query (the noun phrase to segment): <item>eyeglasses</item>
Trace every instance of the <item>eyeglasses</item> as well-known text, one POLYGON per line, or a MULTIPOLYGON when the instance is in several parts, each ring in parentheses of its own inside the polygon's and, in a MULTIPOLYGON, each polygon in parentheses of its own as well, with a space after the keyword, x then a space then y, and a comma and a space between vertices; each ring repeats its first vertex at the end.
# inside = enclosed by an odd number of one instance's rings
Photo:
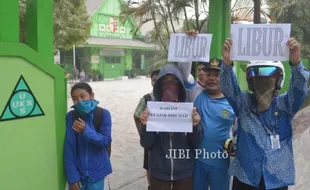
POLYGON ((259 66, 255 67, 251 67, 247 69, 247 74, 248 78, 259 77, 257 76, 266 77, 274 77, 278 76, 282 74, 282 70, 280 68, 272 66, 259 66))

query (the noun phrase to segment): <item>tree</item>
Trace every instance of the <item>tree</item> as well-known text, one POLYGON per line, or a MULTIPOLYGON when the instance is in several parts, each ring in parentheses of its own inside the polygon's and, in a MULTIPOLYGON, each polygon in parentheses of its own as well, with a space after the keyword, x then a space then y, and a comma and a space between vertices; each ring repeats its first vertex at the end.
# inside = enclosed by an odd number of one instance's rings
MULTIPOLYGON (((302 45, 302 57, 306 59, 310 62, 310 4, 308 0, 268 0, 268 5, 270 6, 270 10, 271 16, 273 21, 279 23, 291 23, 291 36, 295 37, 302 45)), ((302 107, 305 107, 310 104, 310 94, 304 103, 302 107)))
POLYGON ((129 20, 127 19, 132 19, 138 21, 138 26, 133 33, 136 34, 140 27, 149 22, 152 22, 154 26, 153 30, 147 35, 148 42, 154 43, 160 47, 160 50, 156 52, 156 54, 149 62, 153 63, 151 67, 157 68, 167 64, 168 48, 171 33, 181 32, 176 29, 176 24, 180 25, 184 24, 183 31, 193 29, 206 32, 207 21, 207 17, 202 18, 202 14, 206 14, 205 8, 206 4, 206 0, 144 0, 136 6, 131 6, 130 1, 122 6, 122 10, 120 16, 122 21, 125 22, 129 20), (188 15, 187 8, 193 8, 195 12, 192 17, 188 15), (180 21, 180 17, 184 17, 184 23, 180 21))
POLYGON ((280 23, 291 23, 291 35, 295 37, 302 45, 302 54, 303 58, 310 59, 310 4, 308 0, 293 0, 295 1, 287 0, 268 0, 268 4, 270 8, 270 12, 271 16, 273 22, 280 23))
POLYGON ((253 22, 256 24, 261 23, 261 0, 253 0, 254 4, 254 15, 253 22))
MULTIPOLYGON (((55 0, 54 3, 54 51, 61 48, 66 49, 71 49, 73 45, 77 45, 84 44, 89 37, 91 25, 85 4, 85 0, 55 0)), ((26 22, 25 18, 26 10, 26 4, 25 0, 19 0, 20 4, 20 40, 22 43, 26 43, 26 22)))

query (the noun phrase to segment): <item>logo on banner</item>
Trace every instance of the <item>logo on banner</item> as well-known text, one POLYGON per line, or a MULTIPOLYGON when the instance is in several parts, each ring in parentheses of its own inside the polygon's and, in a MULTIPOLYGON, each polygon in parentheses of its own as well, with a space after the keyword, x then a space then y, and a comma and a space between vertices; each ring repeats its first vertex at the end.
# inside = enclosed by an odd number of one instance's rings
POLYGON ((112 18, 111 16, 109 23, 110 27, 109 28, 111 32, 116 32, 117 30, 117 18, 112 18))
POLYGON ((40 106, 34 95, 30 89, 23 76, 21 76, 18 81, 9 100, 4 109, 0 117, 0 122, 3 121, 11 120, 20 119, 31 117, 41 116, 45 115, 40 106))

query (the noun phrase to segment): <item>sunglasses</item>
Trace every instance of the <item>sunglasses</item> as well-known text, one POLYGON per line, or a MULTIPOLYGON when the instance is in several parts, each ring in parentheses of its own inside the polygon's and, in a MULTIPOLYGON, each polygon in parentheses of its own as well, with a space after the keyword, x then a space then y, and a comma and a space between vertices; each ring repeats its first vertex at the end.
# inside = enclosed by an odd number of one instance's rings
POLYGON ((248 78, 259 77, 276 77, 282 74, 282 70, 280 68, 272 66, 258 66, 256 67, 252 67, 247 69, 247 74, 248 78))

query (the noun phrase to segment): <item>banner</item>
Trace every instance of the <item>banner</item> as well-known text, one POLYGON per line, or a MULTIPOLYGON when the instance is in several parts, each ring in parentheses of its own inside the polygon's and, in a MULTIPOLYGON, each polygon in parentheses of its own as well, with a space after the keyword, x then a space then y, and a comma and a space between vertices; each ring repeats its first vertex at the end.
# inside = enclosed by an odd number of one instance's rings
POLYGON ((196 61, 209 62, 210 56, 210 49, 212 38, 212 34, 199 34, 195 37, 191 36, 189 36, 186 34, 171 34, 168 55, 168 61, 171 62, 192 62, 196 61))
POLYGON ((162 102, 158 102, 150 101, 146 104, 149 110, 149 116, 147 124, 147 131, 152 132, 192 132, 193 129, 192 118, 193 103, 182 103, 162 102))
POLYGON ((289 48, 287 45, 288 40, 290 39, 291 25, 289 24, 231 24, 231 38, 233 42, 231 49, 231 60, 248 61, 285 61, 289 60, 289 48))

